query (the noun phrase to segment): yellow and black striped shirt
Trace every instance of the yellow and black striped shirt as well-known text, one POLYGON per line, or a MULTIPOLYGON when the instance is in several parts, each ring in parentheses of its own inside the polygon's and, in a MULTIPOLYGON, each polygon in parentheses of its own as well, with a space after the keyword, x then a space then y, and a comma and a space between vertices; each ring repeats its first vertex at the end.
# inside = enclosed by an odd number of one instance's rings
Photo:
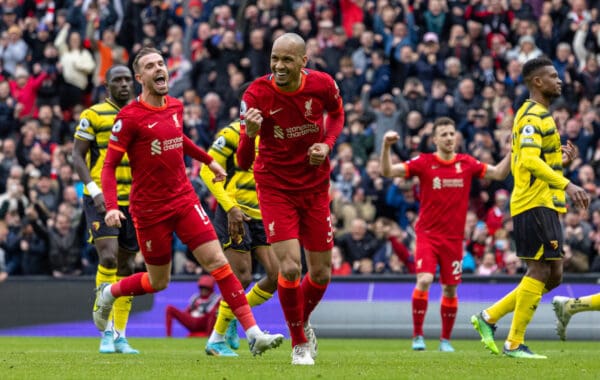
POLYGON ((511 168, 514 179, 514 188, 511 196, 510 207, 512 217, 527 210, 537 207, 547 207, 561 213, 566 213, 566 198, 565 189, 569 182, 563 175, 561 141, 555 122, 547 108, 540 104, 528 99, 517 112, 513 126, 513 135, 511 159, 511 168))
MULTIPOLYGON (((227 212, 234 206, 238 206, 245 214, 254 219, 260 220, 262 217, 259 208, 256 190, 256 185, 252 169, 245 171, 239 168, 237 162, 236 153, 240 138, 240 122, 236 121, 222 129, 218 132, 216 138, 208 152, 226 171, 228 175, 225 185, 221 182, 213 183, 214 173, 204 164, 200 172, 201 177, 222 208, 227 212)), ((258 147, 258 136, 257 138, 256 147, 258 147)))
MULTIPOLYGON (((75 132, 75 138, 90 142, 90 148, 86 156, 86 162, 88 166, 92 180, 101 188, 101 173, 104 162, 114 120, 120 109, 119 107, 108 99, 103 103, 97 104, 83 111, 80 116, 80 120, 75 132)), ((116 174, 117 184, 118 204, 122 206, 128 206, 132 180, 131 171, 127 155, 125 155, 117 169, 116 174)), ((84 194, 89 195, 87 189, 84 189, 84 194)))

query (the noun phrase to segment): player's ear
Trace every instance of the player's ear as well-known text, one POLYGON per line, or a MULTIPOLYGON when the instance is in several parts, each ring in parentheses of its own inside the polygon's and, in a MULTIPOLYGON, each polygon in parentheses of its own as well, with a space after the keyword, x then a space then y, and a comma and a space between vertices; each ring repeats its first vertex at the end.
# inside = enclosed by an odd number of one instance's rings
POLYGON ((141 74, 137 73, 136 72, 135 77, 136 81, 141 85, 143 84, 141 78, 141 74))

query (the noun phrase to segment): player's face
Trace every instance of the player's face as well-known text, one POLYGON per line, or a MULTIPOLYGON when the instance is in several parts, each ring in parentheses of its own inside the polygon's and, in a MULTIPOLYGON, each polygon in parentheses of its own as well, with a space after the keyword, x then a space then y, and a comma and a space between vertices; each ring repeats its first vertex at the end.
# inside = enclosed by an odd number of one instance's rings
POLYGON ((275 78, 275 82, 279 88, 285 91, 295 91, 299 87, 301 71, 306 65, 307 57, 299 46, 288 40, 278 40, 274 43, 271 55, 270 63, 272 72, 275 78))
POLYGON ((164 60, 162 56, 156 53, 152 53, 141 57, 138 62, 139 72, 136 76, 136 78, 151 95, 163 96, 168 94, 168 74, 164 60))
POLYGON ((546 97, 552 99, 556 98, 561 96, 562 90, 562 82, 558 75, 558 73, 554 66, 547 65, 539 69, 539 77, 541 82, 540 89, 541 93, 546 97))
POLYGON ((436 129, 435 133, 433 137, 433 141, 437 148, 438 152, 445 154, 452 154, 455 152, 456 140, 456 131, 454 125, 439 125, 436 129))
POLYGON ((133 88, 133 80, 132 75, 129 69, 125 67, 116 67, 111 70, 110 79, 108 80, 107 85, 109 91, 110 97, 120 103, 126 103, 132 97, 134 89, 133 88))

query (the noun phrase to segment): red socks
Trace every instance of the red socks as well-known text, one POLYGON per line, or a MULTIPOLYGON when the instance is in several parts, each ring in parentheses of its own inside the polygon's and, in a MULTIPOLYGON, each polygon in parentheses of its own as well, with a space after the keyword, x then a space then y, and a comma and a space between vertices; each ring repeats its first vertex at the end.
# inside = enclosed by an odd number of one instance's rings
POLYGON ((211 272, 211 274, 216 280, 222 296, 227 303, 238 320, 245 330, 247 330, 251 327, 256 325, 256 322, 247 301, 243 287, 232 271, 229 264, 226 264, 221 267, 211 272))
POLYGON ((450 340, 451 335, 455 321, 458 307, 458 297, 449 298, 442 296, 440 309, 442 326, 441 339, 450 340))
POLYGON ((292 343, 292 347, 307 342, 303 327, 304 325, 304 306, 304 301, 299 279, 295 281, 289 281, 279 274, 278 281, 278 294, 283 312, 290 332, 292 343))
POLYGON ((304 278, 300 285, 303 298, 304 298, 304 302, 303 321, 307 322, 312 312, 319 303, 323 296, 327 288, 328 284, 321 285, 316 283, 311 279, 309 274, 307 273, 304 278))
POLYGON ((123 296, 135 296, 147 294, 157 292, 151 286, 147 272, 140 272, 124 278, 119 281, 111 286, 111 294, 116 298, 123 296))
POLYGON ((415 288, 413 292, 412 299, 413 326, 413 337, 419 336, 423 336, 423 327, 425 316, 427 311, 428 303, 428 292, 419 290, 415 288))

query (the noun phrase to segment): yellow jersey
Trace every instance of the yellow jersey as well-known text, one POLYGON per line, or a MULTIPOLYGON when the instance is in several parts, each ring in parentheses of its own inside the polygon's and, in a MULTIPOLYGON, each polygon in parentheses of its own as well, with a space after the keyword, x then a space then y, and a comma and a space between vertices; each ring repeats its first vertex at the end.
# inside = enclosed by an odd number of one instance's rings
MULTIPOLYGON (((200 175, 208 188, 215 197, 222 208, 227 212, 233 207, 237 206, 247 215, 253 219, 261 220, 262 218, 259 207, 254 176, 252 169, 246 171, 239 168, 237 162, 236 153, 240 138, 240 122, 236 121, 221 129, 217 134, 215 140, 207 153, 226 170, 228 176, 225 183, 221 182, 213 183, 214 174, 207 165, 203 165, 201 170, 200 175)), ((258 147, 258 136, 257 138, 256 147, 258 147)))
MULTIPOLYGON (((108 99, 106 101, 95 105, 83 111, 80 116, 80 120, 76 128, 74 138, 90 142, 90 148, 86 156, 86 162, 89 169, 92 180, 101 188, 101 173, 105 158, 109 140, 115 117, 121 109, 118 106, 108 99)), ((119 206, 128 206, 132 180, 131 171, 127 155, 125 155, 122 160, 116 171, 118 202, 119 206)), ((89 195, 89 192, 84 187, 84 194, 89 195)))
POLYGON ((510 207, 512 217, 527 210, 537 207, 545 207, 555 210, 560 213, 566 213, 566 196, 565 189, 569 182, 563 175, 561 141, 556 125, 549 111, 545 106, 528 99, 520 108, 515 116, 513 127, 513 136, 511 158, 511 169, 514 179, 514 188, 511 196, 510 207))

